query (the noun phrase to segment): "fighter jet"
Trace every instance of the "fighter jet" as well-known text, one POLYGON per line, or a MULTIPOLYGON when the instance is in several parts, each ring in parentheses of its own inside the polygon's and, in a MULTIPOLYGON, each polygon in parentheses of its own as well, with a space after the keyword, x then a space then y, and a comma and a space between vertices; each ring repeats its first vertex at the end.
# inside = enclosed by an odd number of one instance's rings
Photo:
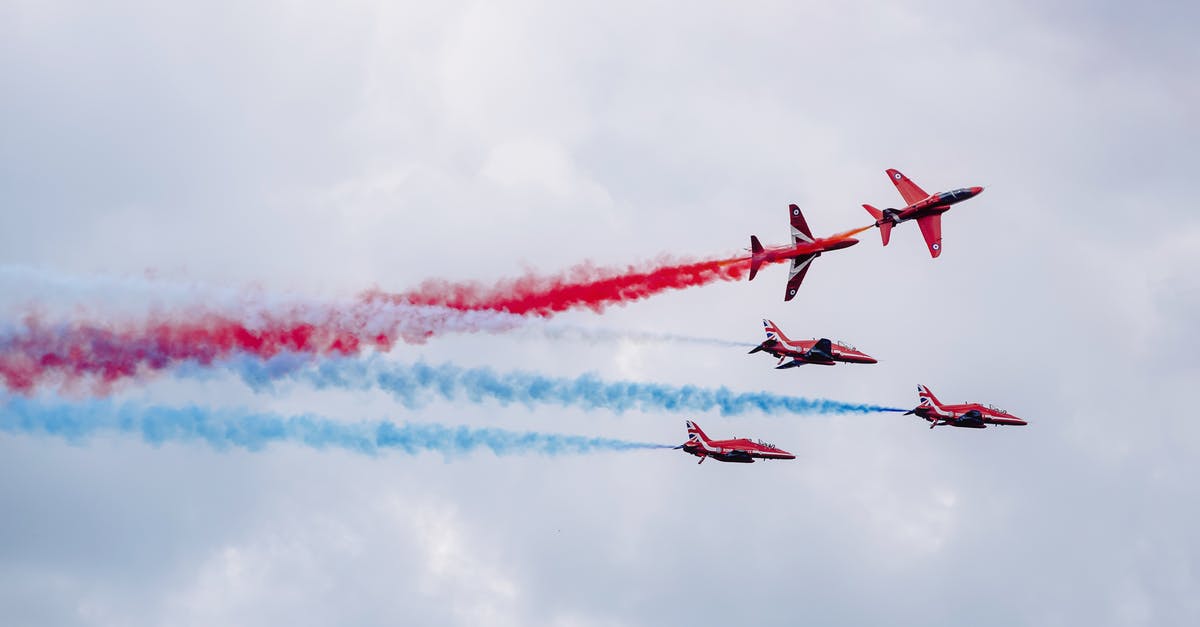
POLYGON ((902 415, 914 414, 930 422, 930 429, 940 424, 966 428, 986 428, 986 424, 1021 426, 1028 425, 1026 421, 994 406, 986 406, 975 403, 953 404, 941 404, 925 385, 918 385, 920 405, 902 415))
POLYGON ((862 205, 875 219, 875 226, 879 227, 884 247, 889 243, 891 229, 899 223, 916 219, 933 259, 938 257, 942 251, 940 218, 942 214, 949 210, 951 206, 974 197, 983 191, 982 187, 961 188, 932 195, 928 194, 907 177, 897 170, 889 168, 886 172, 908 205, 900 209, 889 208, 881 211, 868 204, 862 205))
POLYGON ((754 441, 744 438, 725 440, 712 440, 691 420, 686 421, 688 441, 674 448, 680 449, 689 454, 700 457, 699 463, 710 457, 722 462, 745 463, 753 463, 755 458, 788 460, 795 459, 795 455, 760 440, 754 441))
POLYGON ((793 245, 764 248, 756 236, 751 235, 751 264, 749 280, 753 280, 762 264, 778 262, 790 259, 792 262, 784 300, 789 301, 795 296, 798 288, 803 281, 812 261, 823 252, 841 249, 857 244, 858 240, 848 236, 863 229, 824 238, 814 238, 798 206, 792 203, 789 207, 793 245))
POLYGON ((826 338, 807 340, 790 340, 772 320, 763 319, 763 324, 765 328, 766 338, 760 345, 749 351, 749 355, 762 351, 780 359, 775 369, 785 369, 797 367, 806 364, 833 365, 837 362, 875 364, 877 360, 853 347, 841 342, 833 342, 826 338), (791 356, 792 361, 784 363, 791 356))

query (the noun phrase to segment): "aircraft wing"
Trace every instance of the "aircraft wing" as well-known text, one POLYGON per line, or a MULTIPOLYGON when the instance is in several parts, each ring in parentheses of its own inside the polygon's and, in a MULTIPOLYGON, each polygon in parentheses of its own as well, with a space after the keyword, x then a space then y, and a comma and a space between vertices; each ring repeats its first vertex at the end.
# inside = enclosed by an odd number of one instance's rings
POLYGON ((798 289, 802 283, 813 259, 817 256, 815 255, 807 255, 794 258, 790 272, 785 295, 785 301, 790 301, 796 294, 798 289))
POLYGON ((789 207, 789 212, 791 228, 791 232, 794 244, 802 241, 808 243, 814 242, 811 232, 801 211, 797 205, 791 204, 789 207))
POLYGON ((886 170, 889 177, 905 201, 909 205, 924 199, 930 196, 910 179, 897 170, 893 169, 886 170))
POLYGON ((932 257, 937 258, 941 252, 941 229, 940 222, 941 214, 935 214, 916 219, 926 242, 932 257))
POLYGON ((832 342, 826 338, 820 338, 809 351, 809 355, 814 359, 831 360, 832 356, 832 342))

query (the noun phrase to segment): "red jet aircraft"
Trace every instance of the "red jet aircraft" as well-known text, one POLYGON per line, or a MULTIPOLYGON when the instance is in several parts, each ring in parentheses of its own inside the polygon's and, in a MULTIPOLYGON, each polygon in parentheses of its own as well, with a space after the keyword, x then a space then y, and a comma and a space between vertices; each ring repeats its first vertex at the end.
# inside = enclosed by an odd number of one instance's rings
POLYGON ((918 385, 920 405, 902 415, 914 414, 931 422, 930 429, 940 424, 968 428, 986 428, 986 424, 1021 426, 1028 425, 1026 421, 996 407, 970 403, 949 405, 940 403, 930 390, 925 385, 918 385))
POLYGON ((857 244, 859 240, 849 237, 861 229, 824 238, 814 238, 798 206, 791 203, 790 208, 791 233, 794 244, 765 249, 756 236, 751 235, 751 265, 749 280, 753 280, 762 264, 778 262, 791 258, 792 262, 784 300, 789 301, 794 297, 806 274, 813 259, 820 256, 822 252, 841 249, 857 244))
POLYGON ((722 462, 753 463, 754 458, 792 460, 796 456, 763 441, 753 441, 744 438, 725 440, 710 440, 693 421, 686 421, 688 436, 687 442, 675 448, 684 450, 684 452, 700 457, 699 463, 710 457, 722 462))
POLYGON ((844 343, 832 342, 826 338, 807 340, 792 340, 786 337, 778 326, 770 320, 763 319, 767 339, 748 353, 752 354, 762 350, 780 359, 776 369, 784 369, 797 367, 806 364, 833 365, 837 362, 874 364, 877 360, 844 343), (783 363, 790 356, 793 361, 783 363))
POLYGON ((892 227, 909 220, 916 219, 932 257, 937 258, 941 252, 941 214, 949 210, 952 205, 974 197, 983 191, 982 187, 963 188, 932 195, 928 194, 907 177, 897 170, 888 168, 887 173, 908 206, 901 209, 888 208, 881 211, 866 203, 862 206, 876 219, 875 226, 879 227, 884 247, 888 244, 892 227))

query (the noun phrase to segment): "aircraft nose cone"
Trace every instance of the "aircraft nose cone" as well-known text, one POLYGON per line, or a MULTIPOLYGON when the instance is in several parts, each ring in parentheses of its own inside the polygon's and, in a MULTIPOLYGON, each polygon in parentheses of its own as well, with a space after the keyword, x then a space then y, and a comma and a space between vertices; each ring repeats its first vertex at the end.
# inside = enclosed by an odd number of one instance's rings
POLYGON ((972 193, 973 196, 976 195, 980 194, 983 190, 984 188, 980 186, 977 186, 969 188, 972 193))

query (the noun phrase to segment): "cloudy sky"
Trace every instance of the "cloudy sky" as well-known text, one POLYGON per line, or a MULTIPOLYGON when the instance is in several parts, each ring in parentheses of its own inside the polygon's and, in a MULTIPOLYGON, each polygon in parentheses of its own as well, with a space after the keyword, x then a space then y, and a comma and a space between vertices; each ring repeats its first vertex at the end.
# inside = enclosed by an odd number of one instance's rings
POLYGON ((548 431, 667 443, 682 442, 684 418, 696 418, 712 436, 762 436, 797 454, 795 462, 702 465, 672 450, 541 456, 357 454, 280 444, 254 453, 109 436, 78 442, 0 432, 0 611, 12 625, 544 625, 557 627, 751 622, 760 624, 1191 625, 1200 622, 1199 424, 1192 410, 1200 347, 1200 228, 1192 179, 1200 161, 1198 12, 1195 3, 902 1, 885 3, 353 2, 103 3, 10 0, 0 4, 0 299, 6 327, 32 306, 49 313, 138 311, 184 303, 181 293, 255 290, 270 297, 339 301, 370 287, 401 291, 432 277, 489 282, 531 270, 553 273, 585 260, 619 266, 671 255, 696 258, 739 251, 753 232, 770 243, 786 240, 786 204, 800 203, 818 234, 867 224, 861 205, 897 206, 901 202, 882 170, 896 166, 930 191, 982 184, 987 192, 945 216, 943 256, 931 261, 915 226, 900 227, 886 250, 870 232, 857 247, 820 258, 795 302, 782 303, 785 270, 769 267, 755 280, 676 292, 605 312, 565 314, 568 325, 758 342, 763 316, 795 335, 844 338, 880 359, 879 365, 773 371, 769 359, 733 348, 675 342, 550 340, 536 333, 450 335, 394 350, 392 359, 760 391, 910 407, 922 382, 946 401, 993 401, 1031 422, 1027 428, 932 431, 913 417, 691 414, 449 402, 409 408, 380 391, 319 390, 297 384, 259 392, 230 377, 155 377, 118 389, 119 399, 170 406, 202 401, 222 408, 548 431))

